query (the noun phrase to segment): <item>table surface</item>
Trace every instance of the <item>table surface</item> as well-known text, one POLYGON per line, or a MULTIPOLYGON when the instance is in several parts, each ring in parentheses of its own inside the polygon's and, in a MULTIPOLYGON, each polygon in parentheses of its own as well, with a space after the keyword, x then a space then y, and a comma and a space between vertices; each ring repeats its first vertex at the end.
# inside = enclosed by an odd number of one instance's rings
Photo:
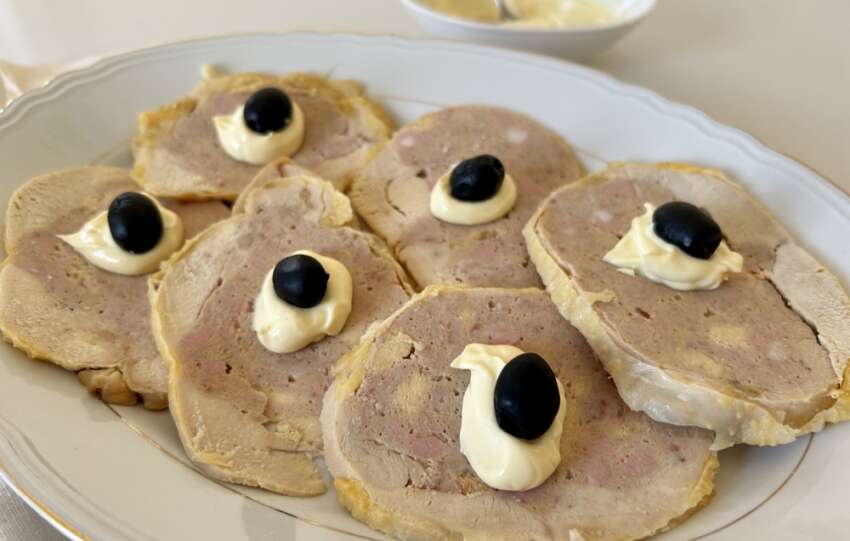
MULTIPOLYGON (((850 192, 850 155, 846 141, 850 135, 850 34, 850 3, 846 0, 821 0, 805 2, 794 0, 661 0, 656 10, 643 25, 590 65, 628 82, 645 86, 675 101, 693 105, 723 123, 748 131, 771 147, 802 162, 850 192)), ((209 2, 202 0, 146 0, 144 10, 130 9, 127 3, 104 0, 77 0, 68 3, 51 0, 0 0, 0 59, 23 64, 65 63, 87 56, 100 55, 182 39, 226 33, 307 30, 394 34, 408 36, 424 36, 397 0, 241 0, 237 2, 209 2)), ((0 539, 36 541, 62 538, 0 484, 0 539)))

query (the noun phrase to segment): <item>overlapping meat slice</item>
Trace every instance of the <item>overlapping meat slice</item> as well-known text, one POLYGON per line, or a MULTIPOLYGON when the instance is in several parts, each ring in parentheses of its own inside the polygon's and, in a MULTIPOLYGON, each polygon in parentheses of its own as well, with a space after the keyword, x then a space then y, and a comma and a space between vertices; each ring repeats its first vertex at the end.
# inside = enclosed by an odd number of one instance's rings
POLYGON ((357 519, 401 539, 594 540, 637 539, 666 528, 696 510, 710 496, 717 459, 709 449, 713 437, 709 431, 661 424, 627 408, 590 348, 578 331, 563 319, 545 293, 537 289, 489 289, 431 286, 374 330, 340 363, 338 375, 326 394, 322 415, 326 461, 334 478, 340 501, 357 519), (566 414, 561 445, 562 462, 552 476, 538 488, 523 492, 498 491, 482 484, 459 449, 462 400, 470 374, 448 366, 468 343, 508 344, 544 356, 565 388, 566 414))
POLYGON ((525 233, 531 257, 560 311, 583 332, 614 379, 623 398, 633 408, 664 422, 708 428, 717 432, 716 449, 741 442, 758 445, 789 443, 797 436, 850 417, 845 370, 850 353, 850 301, 837 279, 792 239, 763 206, 719 172, 676 164, 618 164, 552 194, 527 225, 525 233), (715 290, 677 291, 640 277, 628 276, 602 260, 647 202, 657 205, 678 199, 703 207, 717 220, 730 246, 744 256, 744 268, 715 290))
MULTIPOLYGON (((167 370, 151 334, 147 276, 126 276, 105 271, 92 264, 56 235, 76 232, 84 223, 107 208, 114 197, 123 192, 141 190, 124 169, 93 166, 61 171, 34 178, 18 189, 10 201, 7 213, 5 244, 7 256, 0 271, 0 327, 6 339, 32 357, 49 361, 69 370, 77 371, 82 382, 108 402, 132 405, 140 394, 147 408, 158 409, 166 406, 167 370)), ((178 213, 183 221, 186 238, 198 233, 210 224, 229 215, 228 207, 219 202, 190 203, 162 200, 162 204, 178 213)))
POLYGON ((479 106, 450 107, 427 115, 398 131, 383 149, 355 180, 350 194, 354 208, 370 227, 387 241, 420 287, 437 283, 509 287, 539 286, 539 279, 529 263, 521 233, 521 229, 539 203, 553 190, 577 179, 580 175, 580 166, 567 142, 556 133, 528 117, 505 109, 479 106), (518 194, 515 206, 506 216, 489 223, 475 226, 455 225, 440 221, 431 214, 429 204, 431 191, 437 180, 458 162, 482 154, 492 154, 501 160, 517 186, 518 194))
POLYGON ((330 369, 334 362, 357 342, 368 325, 391 314, 408 299, 408 289, 403 272, 377 237, 348 227, 354 217, 347 198, 326 182, 309 175, 256 181, 235 206, 233 217, 212 227, 170 261, 157 281, 157 291, 153 298, 154 326, 161 352, 171 363, 170 408, 188 456, 212 477, 301 497, 325 492, 324 482, 313 460, 323 453, 319 418, 322 396, 330 380, 330 369), (284 257, 303 248, 344 263, 353 278, 353 306, 342 333, 327 337, 293 353, 279 354, 263 348, 252 327, 254 301, 265 275, 284 257))
POLYGON ((135 166, 133 176, 151 193, 184 199, 219 199, 234 200, 262 167, 234 160, 220 147, 213 121, 214 116, 230 114, 255 91, 268 86, 282 88, 305 114, 305 141, 292 160, 332 181, 337 188, 345 189, 354 175, 389 137, 392 131, 392 122, 384 111, 365 96, 362 85, 351 81, 332 81, 317 75, 296 73, 284 76, 257 74, 240 74, 214 77, 201 82, 188 96, 176 102, 140 115, 138 133, 134 143, 135 166))

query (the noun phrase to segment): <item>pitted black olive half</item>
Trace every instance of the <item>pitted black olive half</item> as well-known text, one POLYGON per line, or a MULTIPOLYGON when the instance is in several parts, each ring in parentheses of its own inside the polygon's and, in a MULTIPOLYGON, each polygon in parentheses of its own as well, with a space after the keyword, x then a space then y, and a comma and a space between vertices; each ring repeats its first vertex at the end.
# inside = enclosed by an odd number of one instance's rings
POLYGON ((497 379, 494 391, 494 406, 497 423, 502 430, 520 439, 532 440, 541 436, 549 429, 557 414, 560 407, 560 395, 555 374, 547 362, 537 353, 525 353, 516 357, 505 365, 497 379))
POLYGON ((287 94, 278 88, 268 87, 257 91, 248 98, 243 109, 243 117, 246 125, 250 130, 260 134, 267 134, 282 131, 291 123, 293 115, 293 105, 287 94))
POLYGON ((329 275, 319 261, 312 257, 302 254, 295 254, 282 259, 274 268, 272 276, 273 287, 277 296, 286 303, 302 308, 311 308, 319 304, 323 299, 326 293, 329 275))
POLYGON ((499 191, 505 176, 505 168, 499 159, 491 155, 481 155, 460 162, 452 171, 450 177, 450 194, 457 200, 472 202, 480 202, 491 198, 499 191))
POLYGON ((708 213, 690 203, 678 201, 664 203, 656 209, 653 215, 653 226, 655 234, 665 241, 676 246, 692 257, 703 259, 709 259, 714 254, 722 239, 722 232, 719 226, 708 213))
POLYGON ((129 253, 138 254, 148 252, 158 244, 163 234, 163 221, 157 205, 148 197, 142 194, 134 192, 124 192, 116 197, 110 204, 107 215, 107 220, 111 235, 118 246, 129 253))

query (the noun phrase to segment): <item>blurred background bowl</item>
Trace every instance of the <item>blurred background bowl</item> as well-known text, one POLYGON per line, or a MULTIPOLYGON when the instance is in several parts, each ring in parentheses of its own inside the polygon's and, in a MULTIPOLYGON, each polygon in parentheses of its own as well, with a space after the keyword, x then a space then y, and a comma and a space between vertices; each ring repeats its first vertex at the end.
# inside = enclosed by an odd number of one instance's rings
POLYGON ((607 49, 631 30, 653 10, 656 4, 656 0, 599 0, 615 14, 615 21, 602 25, 556 28, 541 28, 501 25, 497 23, 480 22, 458 18, 433 10, 420 0, 400 0, 425 31, 437 38, 478 43, 507 48, 525 50, 578 61, 590 59, 607 49))

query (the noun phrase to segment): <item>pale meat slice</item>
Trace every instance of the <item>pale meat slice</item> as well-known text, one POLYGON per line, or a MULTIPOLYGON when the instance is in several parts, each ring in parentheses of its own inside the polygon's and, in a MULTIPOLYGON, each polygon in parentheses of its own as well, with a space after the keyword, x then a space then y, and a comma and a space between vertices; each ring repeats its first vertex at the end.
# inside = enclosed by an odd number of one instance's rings
MULTIPOLYGON (((242 212, 248 195, 254 188, 271 180, 287 177, 310 177, 321 180, 321 177, 312 171, 299 165, 287 158, 281 158, 270 163, 264 166, 233 203, 234 212, 242 212)), ((351 221, 348 225, 355 228, 368 231, 368 226, 365 225, 360 217, 354 214, 351 221)), ((347 203, 349 207, 351 203, 347 203)))
POLYGON ((203 81, 185 98, 139 116, 139 129, 133 145, 135 160, 133 175, 150 193, 184 199, 219 199, 234 200, 262 167, 234 160, 221 148, 213 122, 213 116, 230 114, 260 88, 272 86, 283 89, 302 110, 305 117, 305 141, 293 158, 294 162, 313 170, 334 183, 337 188, 345 189, 354 175, 389 137, 392 131, 392 122, 382 109, 366 97, 362 85, 351 81, 331 81, 321 76, 297 73, 284 76, 257 74, 240 74, 216 77, 203 81))
MULTIPOLYGON (((49 361, 69 370, 78 371, 82 382, 92 391, 100 394, 106 402, 134 404, 140 394, 147 408, 160 409, 167 406, 167 369, 157 351, 150 328, 147 276, 126 276, 105 271, 92 264, 56 235, 76 232, 87 221, 106 209, 115 196, 125 191, 141 191, 126 169, 95 166, 61 171, 34 178, 18 189, 12 197, 7 211, 5 245, 7 256, 0 270, 0 329, 7 340, 32 357, 49 361)), ((208 225, 229 215, 229 209, 220 202, 186 203, 164 200, 163 204, 178 213, 183 221, 187 238, 199 232, 208 225)))
POLYGON ((712 433, 699 429, 660 424, 627 408, 582 335, 562 318, 543 290, 529 288, 521 290, 430 286, 394 315, 368 333, 361 344, 340 362, 337 377, 325 396, 322 418, 326 459, 342 504, 360 521, 400 539, 435 540, 485 539, 490 540, 620 540, 641 538, 674 525, 704 504, 712 492, 717 460, 710 448, 712 433), (562 461, 552 476, 537 488, 523 492, 498 491, 482 484, 459 449, 462 398, 470 378, 467 371, 453 369, 449 365, 468 343, 509 344, 541 355, 549 362, 565 389, 566 414, 561 442, 562 461))
POLYGON ((354 181, 350 195, 356 211, 373 230, 390 244, 397 257, 420 287, 436 283, 508 287, 540 286, 539 279, 529 262, 521 232, 522 227, 545 196, 555 189, 575 180, 580 176, 581 168, 571 148, 562 137, 529 117, 501 108, 478 106, 464 106, 445 109, 426 115, 400 130, 354 181), (474 226, 453 225, 439 220, 429 212, 430 193, 437 180, 459 161, 487 153, 499 158, 516 183, 518 191, 516 205, 506 216, 491 223, 474 226))
POLYGON ((153 323, 162 354, 171 362, 170 409, 188 456, 210 477, 298 496, 316 495, 327 489, 313 460, 323 454, 319 418, 322 396, 330 380, 330 366, 354 345, 370 323, 388 316, 408 299, 408 287, 402 270, 378 238, 347 226, 354 218, 349 202, 327 182, 307 176, 259 181, 241 200, 232 217, 212 227, 172 260, 156 280, 158 286, 153 297, 153 323), (290 354, 276 354, 262 347, 252 327, 253 303, 265 276, 281 258, 304 248, 341 261, 353 276, 353 307, 343 331, 290 354))
POLYGON ((569 187, 551 194, 524 230, 532 259, 560 311, 588 337, 630 408, 647 412, 653 418, 674 424, 699 426, 716 431, 715 449, 735 444, 776 445, 850 416, 845 370, 850 353, 850 301, 836 278, 803 249, 787 233, 760 203, 717 171, 676 164, 616 164, 569 187), (625 275, 601 259, 628 229, 632 219, 644 212, 643 203, 659 205, 672 200, 684 200, 706 209, 718 222, 730 247, 744 255, 744 271, 733 275, 715 291, 677 291, 643 278, 625 275))
POLYGON ((243 212, 249 194, 256 188, 273 180, 289 177, 314 177, 321 180, 321 177, 310 170, 297 164, 289 158, 280 158, 264 166, 244 189, 233 203, 234 212, 243 212))

